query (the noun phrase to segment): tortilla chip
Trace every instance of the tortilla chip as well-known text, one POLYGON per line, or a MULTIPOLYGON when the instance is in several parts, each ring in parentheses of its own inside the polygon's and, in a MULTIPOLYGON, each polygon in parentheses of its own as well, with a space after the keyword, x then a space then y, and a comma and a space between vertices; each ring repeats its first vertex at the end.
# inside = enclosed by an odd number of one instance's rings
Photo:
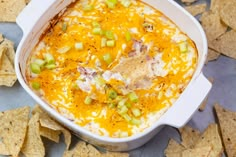
POLYGON ((104 154, 102 154, 102 157, 129 157, 129 154, 127 153, 123 153, 111 152, 107 152, 104 154))
POLYGON ((170 139, 167 147, 164 152, 166 156, 167 157, 181 157, 181 154, 184 149, 185 151, 185 149, 182 145, 178 144, 175 140, 171 139, 170 139))
POLYGON ((87 147, 85 142, 81 141, 80 142, 79 141, 73 149, 68 151, 68 150, 64 152, 63 157, 74 157, 72 156, 77 157, 89 157, 88 155, 89 153, 89 149, 87 147))
POLYGON ((220 157, 222 155, 223 149, 223 148, 220 136, 218 131, 218 127, 217 124, 210 124, 196 143, 194 147, 195 148, 209 147, 209 145, 212 149, 212 150, 209 155, 209 157, 220 157))
POLYGON ((185 5, 190 5, 198 0, 181 0, 181 2, 187 4, 185 5))
POLYGON ((5 47, 0 47, 0 70, 2 65, 3 60, 3 56, 7 50, 7 48, 5 47))
POLYGON ((39 129, 39 114, 36 114, 32 116, 29 122, 28 127, 27 135, 23 146, 21 151, 25 156, 26 157, 44 157, 45 155, 45 149, 42 140, 40 136, 39 129))
POLYGON ((205 31, 208 41, 209 42, 210 42, 226 32, 227 28, 227 26, 223 23, 221 21, 219 14, 218 14, 214 12, 208 11, 209 12, 204 12, 201 17, 200 20, 203 27, 205 31))
POLYGON ((208 53, 206 63, 210 61, 213 61, 218 59, 220 55, 220 53, 210 48, 208 48, 208 53))
POLYGON ((232 30, 230 31, 229 31, 224 34, 218 38, 209 43, 209 47, 210 47, 215 50, 222 53, 223 54, 232 58, 236 59, 236 31, 232 30))
POLYGON ((96 148, 89 144, 87 146, 89 152, 88 155, 90 157, 97 157, 101 156, 101 154, 96 148))
POLYGON ((236 30, 236 1, 234 0, 229 0, 231 1, 227 1, 224 5, 221 6, 220 11, 220 16, 222 21, 230 27, 235 30, 236 30))
POLYGON ((207 104, 208 100, 208 95, 203 101, 200 106, 198 110, 201 112, 204 111, 205 108, 207 104))
POLYGON ((219 123, 222 136, 225 149, 228 157, 232 157, 236 156, 236 112, 234 112, 227 110, 220 106, 221 105, 216 104, 214 107, 218 118, 219 123))
POLYGON ((31 0, 25 0, 25 2, 26 4, 30 3, 31 0))
POLYGON ((70 132, 63 127, 55 121, 45 112, 37 105, 36 105, 32 112, 33 115, 38 113, 40 118, 39 117, 40 121, 40 126, 46 128, 50 129, 54 131, 58 131, 63 133, 66 145, 68 150, 71 142, 71 136, 70 132))
POLYGON ((202 147, 191 149, 184 150, 182 153, 182 157, 208 157, 210 153, 212 148, 209 146, 205 147, 202 147))
POLYGON ((203 4, 198 4, 185 7, 185 8, 191 15, 195 16, 202 13, 206 10, 207 4, 205 3, 201 3, 203 4))
POLYGON ((0 32, 0 43, 4 40, 3 36, 0 32))
POLYGON ((6 54, 9 59, 9 60, 14 68, 14 60, 15 56, 14 43, 11 41, 7 39, 3 39, 5 40, 1 43, 0 47, 7 47, 7 50, 5 54, 6 54))
POLYGON ((25 6, 25 0, 5 0, 0 2, 0 15, 3 15, 1 16, 0 17, 0 21, 7 22, 15 22, 16 18, 18 15, 22 10, 25 6))
POLYGON ((223 0, 211 0, 210 6, 210 10, 216 13, 219 13, 220 6, 220 2, 223 0))
POLYGON ((40 129, 40 135, 48 139, 57 143, 59 142, 60 138, 60 136, 61 132, 59 131, 51 130, 51 129, 40 126, 39 131, 40 129))
POLYGON ((14 157, 17 157, 20 151, 24 141, 26 134, 29 117, 30 108, 28 107, 24 107, 16 109, 7 111, 1 113, 0 120, 0 146, 0 154, 6 155, 10 155, 14 157))
POLYGON ((200 133, 199 131, 188 126, 186 126, 180 129, 179 130, 179 131, 181 135, 182 142, 180 143, 186 148, 193 148, 196 142, 199 138, 200 137, 200 133))

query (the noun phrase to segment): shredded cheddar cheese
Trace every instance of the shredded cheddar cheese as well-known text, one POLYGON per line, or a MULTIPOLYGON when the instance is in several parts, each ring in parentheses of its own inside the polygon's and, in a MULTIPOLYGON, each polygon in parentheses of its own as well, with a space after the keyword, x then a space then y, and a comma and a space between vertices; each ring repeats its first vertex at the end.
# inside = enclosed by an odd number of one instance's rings
POLYGON ((105 0, 80 0, 70 5, 56 24, 46 32, 32 52, 28 60, 27 80, 30 85, 35 84, 39 85, 33 90, 37 93, 54 108, 64 116, 72 120, 79 125, 90 131, 102 136, 117 137, 129 136, 141 132, 152 125, 178 98, 185 88, 191 79, 196 67, 197 55, 197 51, 192 40, 179 29, 175 24, 159 11, 140 1, 128 0, 125 3, 119 0, 115 3, 105 0))

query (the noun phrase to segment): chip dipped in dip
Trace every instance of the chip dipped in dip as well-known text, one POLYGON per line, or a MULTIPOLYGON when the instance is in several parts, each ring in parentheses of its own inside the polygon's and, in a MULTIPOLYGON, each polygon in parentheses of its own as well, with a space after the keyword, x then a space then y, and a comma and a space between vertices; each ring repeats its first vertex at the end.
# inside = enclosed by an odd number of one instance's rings
POLYGON ((141 132, 152 125, 178 98, 190 81, 195 71, 198 53, 192 40, 186 35, 171 21, 164 15, 150 6, 140 1, 128 0, 81 0, 71 4, 63 14, 51 28, 46 31, 39 42, 33 50, 28 60, 27 81, 35 92, 44 99, 47 103, 61 114, 80 126, 98 135, 118 138, 130 136, 141 132))

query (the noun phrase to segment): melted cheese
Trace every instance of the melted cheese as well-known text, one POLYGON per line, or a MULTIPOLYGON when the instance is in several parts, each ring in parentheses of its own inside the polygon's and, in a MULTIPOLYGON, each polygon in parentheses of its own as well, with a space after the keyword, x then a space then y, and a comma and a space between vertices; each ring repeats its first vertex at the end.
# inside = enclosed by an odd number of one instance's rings
MULTIPOLYGON (((56 68, 52 70, 42 69, 39 75, 32 74, 28 69, 27 78, 28 83, 39 82, 41 85, 41 95, 45 100, 62 114, 67 117, 74 120, 77 124, 99 135, 115 137, 120 137, 119 133, 126 132, 129 136, 142 131, 158 119, 176 100, 190 81, 196 67, 197 55, 196 49, 192 40, 182 32, 164 15, 160 12, 140 1, 131 1, 131 5, 127 8, 118 3, 115 8, 111 9, 107 7, 103 0, 86 0, 76 2, 70 6, 59 20, 57 24, 46 33, 33 51, 28 61, 28 65, 36 58, 43 59, 44 53, 50 53, 54 56, 56 64, 56 68), (142 49, 144 46, 147 59, 148 68, 147 74, 151 83, 148 88, 141 88, 133 89, 139 98, 137 103, 132 104, 132 107, 138 108, 141 112, 140 120, 141 124, 137 126, 129 123, 117 112, 117 108, 109 108, 107 102, 107 95, 102 87, 97 86, 93 75, 99 73, 111 72, 113 68, 122 63, 121 61, 127 59, 134 50, 136 56, 144 53, 142 49), (115 37, 115 47, 101 47, 101 41, 104 36, 100 35, 95 35, 92 33, 94 21, 98 22, 103 30, 109 30, 113 32, 115 37), (184 41, 187 42, 189 48, 187 53, 181 53, 179 47, 179 43, 184 41), (113 62, 108 66, 103 60, 103 55, 108 53, 110 54, 113 62), (87 105, 83 102, 88 95, 94 98, 92 104, 87 105), (90 11, 83 11, 83 8, 86 3, 95 7, 90 11), (82 72, 78 69, 82 67, 90 71, 91 74, 83 76, 82 72), (131 33, 132 41, 126 41, 125 34, 128 30, 131 33), (74 45, 79 42, 83 43, 83 50, 77 50, 74 45), (59 51, 66 48, 68 50, 64 53, 59 53, 59 51), (61 29, 63 24, 67 26, 66 30, 61 29), (148 28, 145 27, 148 22, 148 28)), ((119 72, 112 73, 109 79, 104 79, 106 83, 118 90, 125 95, 123 91, 128 84, 133 81, 129 76, 122 76, 119 72)), ((132 117, 132 113, 130 110, 126 113, 132 117)), ((122 67, 128 70, 130 67, 122 67)))

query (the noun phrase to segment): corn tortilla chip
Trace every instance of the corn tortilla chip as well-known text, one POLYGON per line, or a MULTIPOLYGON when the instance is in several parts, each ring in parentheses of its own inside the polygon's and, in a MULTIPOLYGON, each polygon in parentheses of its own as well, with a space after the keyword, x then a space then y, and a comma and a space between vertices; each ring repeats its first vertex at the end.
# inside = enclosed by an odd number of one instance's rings
POLYGON ((58 131, 63 133, 65 140, 66 146, 67 144, 67 148, 68 150, 71 142, 71 136, 70 132, 63 127, 55 121, 45 112, 37 105, 36 105, 32 112, 32 114, 34 114, 38 113, 40 118, 39 117, 40 121, 40 126, 46 128, 50 129, 54 131, 58 131))
POLYGON ((0 32, 0 43, 4 40, 3 36, 0 32))
POLYGON ((0 15, 3 15, 1 16, 0 17, 0 21, 7 22, 15 22, 16 18, 18 15, 22 10, 25 6, 25 0, 4 0, 0 1, 0 15))
POLYGON ((101 156, 101 154, 96 148, 89 144, 87 145, 88 151, 88 156, 91 157, 97 157, 101 156))
POLYGON ((181 0, 181 2, 187 4, 185 5, 190 5, 198 0, 181 0))
POLYGON ((182 145, 178 144, 175 140, 171 139, 170 139, 167 147, 164 152, 166 156, 167 157, 181 157, 181 154, 184 149, 185 149, 182 145))
POLYGON ((39 114, 36 114, 32 116, 29 122, 28 127, 27 135, 23 146, 22 150, 21 150, 25 157, 44 157, 45 155, 45 149, 42 140, 40 136, 39 129, 39 114))
POLYGON ((236 59, 236 31, 232 30, 227 32, 226 33, 209 43, 209 47, 229 57, 236 59))
POLYGON ((4 52, 2 56, 2 60, 0 72, 1 75, 1 72, 6 72, 10 74, 14 74, 15 72, 15 71, 9 59, 6 55, 4 52))
POLYGON ((204 12, 205 11, 207 6, 206 3, 201 3, 203 4, 198 4, 185 7, 185 8, 191 15, 195 16, 204 12))
POLYGON ((227 26, 223 23, 221 21, 219 14, 218 14, 214 12, 208 11, 209 12, 204 12, 201 17, 200 20, 203 27, 205 31, 208 41, 209 42, 210 42, 226 32, 227 28, 227 26))
POLYGON ((208 48, 207 62, 217 60, 219 58, 220 54, 220 53, 210 48, 208 48))
POLYGON ((184 150, 182 153, 182 157, 208 157, 210 153, 212 148, 209 146, 205 147, 202 147, 191 149, 184 150))
MULTIPOLYGON (((128 153, 124 153, 110 152, 105 152, 107 153, 100 155, 103 157, 129 157, 129 154, 128 153)), ((92 156, 91 155, 91 157, 92 157, 92 156)))
POLYGON ((61 132, 59 131, 52 130, 48 128, 40 126, 39 131, 40 129, 40 135, 48 139, 57 143, 59 142, 60 138, 60 136, 61 132))
POLYGON ((3 112, 2 113, 0 117, 0 140, 1 138, 0 145, 0 154, 10 155, 14 157, 17 157, 20 151, 24 141, 26 134, 29 117, 30 108, 28 107, 24 107, 20 108, 3 112))
POLYGON ((196 142, 199 138, 200 137, 200 133, 199 131, 188 126, 186 126, 180 129, 179 130, 179 131, 181 135, 182 142, 180 143, 186 148, 193 148, 196 142))
POLYGON ((236 112, 233 112, 225 109, 218 104, 214 105, 214 106, 219 123, 222 136, 225 149, 228 156, 229 157, 235 157, 236 155, 236 112))
POLYGON ((221 6, 220 11, 220 16, 223 22, 233 29, 236 30, 236 0, 231 0, 229 1, 228 1, 221 6))
POLYGON ((221 156, 223 152, 223 148, 221 140, 219 133, 217 124, 210 124, 196 143, 194 147, 195 148, 205 147, 209 147, 209 145, 212 149, 212 150, 208 156, 209 157, 219 157, 221 156))
POLYGON ((89 151, 87 147, 85 142, 81 141, 77 143, 75 147, 71 150, 69 150, 65 151, 63 157, 74 157, 72 156, 77 157, 90 157, 88 156, 89 152, 89 151))
POLYGON ((210 9, 212 12, 219 13, 220 6, 220 2, 223 0, 211 0, 210 7, 210 9))
POLYGON ((3 56, 7 50, 7 48, 5 47, 0 47, 0 70, 2 65, 3 60, 3 56))
POLYGON ((0 47, 7 47, 7 50, 5 54, 6 54, 10 61, 13 67, 14 65, 14 60, 15 56, 14 43, 11 41, 7 39, 3 39, 5 40, 1 43, 0 47))

